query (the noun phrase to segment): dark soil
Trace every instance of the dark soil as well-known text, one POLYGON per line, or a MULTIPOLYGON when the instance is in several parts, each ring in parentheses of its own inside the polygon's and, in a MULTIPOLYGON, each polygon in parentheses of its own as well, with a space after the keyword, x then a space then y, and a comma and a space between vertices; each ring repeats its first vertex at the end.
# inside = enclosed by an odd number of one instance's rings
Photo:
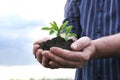
POLYGON ((40 48, 44 50, 48 50, 52 47, 59 47, 64 49, 71 50, 70 46, 71 44, 71 43, 75 42, 71 39, 67 41, 63 40, 65 39, 60 37, 56 37, 52 39, 47 41, 40 44, 40 48))

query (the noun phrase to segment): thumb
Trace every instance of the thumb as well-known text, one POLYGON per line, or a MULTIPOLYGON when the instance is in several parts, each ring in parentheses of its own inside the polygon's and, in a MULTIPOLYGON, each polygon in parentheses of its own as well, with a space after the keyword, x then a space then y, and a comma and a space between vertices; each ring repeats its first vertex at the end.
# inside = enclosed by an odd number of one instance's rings
POLYGON ((86 37, 82 37, 71 44, 71 49, 74 50, 82 50, 87 47, 91 44, 91 39, 90 38, 85 36, 86 37))

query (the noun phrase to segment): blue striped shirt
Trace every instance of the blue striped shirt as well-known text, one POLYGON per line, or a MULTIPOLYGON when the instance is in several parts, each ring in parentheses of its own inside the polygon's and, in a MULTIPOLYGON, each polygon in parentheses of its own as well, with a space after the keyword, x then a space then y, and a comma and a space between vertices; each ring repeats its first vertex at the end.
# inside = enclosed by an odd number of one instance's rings
MULTIPOLYGON (((107 36, 118 33, 120 32, 120 0, 67 0, 65 7, 65 21, 68 20, 70 25, 72 25, 74 26, 72 30, 72 32, 76 33, 79 36, 77 37, 87 36, 91 38, 92 39, 96 39, 105 36, 107 36)), ((89 60, 86 65, 82 68, 78 68, 76 71, 75 80, 120 80, 120 58, 112 57, 108 58, 98 59, 92 60, 94 59, 89 60)))

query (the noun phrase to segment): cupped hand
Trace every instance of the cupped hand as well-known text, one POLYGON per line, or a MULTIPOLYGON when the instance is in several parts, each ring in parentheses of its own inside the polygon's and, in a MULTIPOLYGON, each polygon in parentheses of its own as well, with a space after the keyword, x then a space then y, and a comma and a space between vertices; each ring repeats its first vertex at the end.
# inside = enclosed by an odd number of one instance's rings
MULTIPOLYGON (((44 38, 40 40, 34 42, 33 47, 33 54, 35 57, 39 62, 40 63, 44 66, 47 67, 49 67, 49 63, 48 65, 49 59, 47 57, 43 56, 42 55, 42 54, 44 51, 43 49, 40 49, 40 43, 44 42, 48 40, 50 40, 50 38, 44 38)), ((45 52, 46 52, 47 51, 45 51, 45 52)))
POLYGON ((42 55, 48 58, 49 59, 50 59, 49 63, 48 63, 50 66, 50 68, 78 68, 78 67, 80 68, 85 65, 90 58, 95 54, 95 49, 96 51, 94 44, 92 43, 92 39, 91 41, 88 37, 83 37, 79 39, 73 43, 72 42, 71 48, 73 49, 72 51, 59 48, 60 47, 53 47, 49 50, 51 51, 43 52, 42 55))

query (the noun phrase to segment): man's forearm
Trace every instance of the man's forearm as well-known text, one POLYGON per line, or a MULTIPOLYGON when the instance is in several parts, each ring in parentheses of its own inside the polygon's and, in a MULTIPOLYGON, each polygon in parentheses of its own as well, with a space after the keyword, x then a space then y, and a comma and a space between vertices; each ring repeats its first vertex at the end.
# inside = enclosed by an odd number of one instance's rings
POLYGON ((120 57, 120 33, 106 37, 101 38, 94 40, 93 39, 93 44, 95 44, 96 50, 96 52, 94 56, 92 57, 97 58, 111 57, 120 57))

